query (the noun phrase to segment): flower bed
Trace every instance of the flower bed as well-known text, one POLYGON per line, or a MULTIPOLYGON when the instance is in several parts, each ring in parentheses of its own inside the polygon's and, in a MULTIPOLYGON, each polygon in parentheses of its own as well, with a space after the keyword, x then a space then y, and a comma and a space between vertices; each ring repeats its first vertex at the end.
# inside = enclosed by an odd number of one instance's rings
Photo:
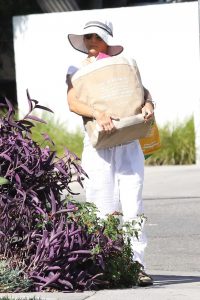
MULTIPOLYGON (((82 186, 82 182, 87 175, 81 167, 79 158, 65 148, 65 156, 60 158, 47 146, 43 147, 36 142, 32 140, 31 131, 35 122, 45 122, 32 113, 37 109, 51 110, 38 104, 36 100, 32 99, 27 91, 29 110, 26 116, 20 120, 15 120, 15 112, 10 102, 6 100, 7 113, 0 118, 0 221, 1 225, 0 234, 0 257, 6 267, 0 269, 0 292, 7 291, 17 292, 27 290, 37 291, 48 290, 76 291, 110 287, 131 286, 136 283, 138 268, 132 259, 133 254, 130 245, 130 235, 138 235, 143 216, 139 216, 137 220, 119 229, 119 213, 113 213, 103 220, 98 218, 96 206, 87 202, 80 203, 73 200, 73 192, 68 185, 74 180, 82 186), (3 278, 8 278, 12 274, 18 274, 19 281, 13 279, 9 286, 3 278), (63 199, 62 194, 68 190, 67 196, 63 199)), ((50 137, 43 133, 44 140, 54 143, 50 137)))

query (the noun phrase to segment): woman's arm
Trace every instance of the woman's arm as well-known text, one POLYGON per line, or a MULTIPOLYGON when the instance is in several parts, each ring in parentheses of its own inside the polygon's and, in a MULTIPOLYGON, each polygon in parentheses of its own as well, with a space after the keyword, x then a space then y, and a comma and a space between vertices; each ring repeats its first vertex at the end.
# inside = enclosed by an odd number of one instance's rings
MULTIPOLYGON (((142 107, 142 113, 144 117, 145 121, 146 120, 153 118, 154 112, 154 105, 152 99, 152 97, 149 91, 143 86, 144 92, 144 105, 142 107)), ((137 75, 141 82, 142 82, 142 81, 139 69, 137 65, 135 66, 137 75)))
POLYGON ((109 133, 110 131, 114 129, 114 124, 113 124, 111 116, 107 115, 105 111, 100 111, 95 109, 91 106, 78 100, 76 96, 75 90, 72 85, 71 80, 71 76, 67 74, 67 80, 68 88, 67 95, 67 99, 70 111, 71 111, 81 116, 83 116, 96 119, 97 123, 99 124, 102 129, 109 133))
POLYGON ((154 112, 154 105, 152 99, 152 97, 149 91, 144 87, 144 104, 142 108, 142 113, 144 117, 145 121, 146 120, 153 118, 154 112))

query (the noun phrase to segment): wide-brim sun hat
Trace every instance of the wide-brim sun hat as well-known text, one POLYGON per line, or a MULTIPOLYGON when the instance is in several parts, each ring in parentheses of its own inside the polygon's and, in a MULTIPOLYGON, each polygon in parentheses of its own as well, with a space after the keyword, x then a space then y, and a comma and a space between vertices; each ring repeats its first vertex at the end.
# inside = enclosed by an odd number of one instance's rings
POLYGON ((119 43, 114 39, 113 34, 113 26, 111 22, 109 21, 90 21, 85 24, 81 33, 75 34, 68 34, 68 39, 72 47, 77 50, 84 53, 88 53, 88 51, 84 43, 84 35, 89 34, 96 34, 101 37, 101 38, 108 46, 108 55, 113 56, 120 54, 123 50, 123 46, 119 45, 119 43))

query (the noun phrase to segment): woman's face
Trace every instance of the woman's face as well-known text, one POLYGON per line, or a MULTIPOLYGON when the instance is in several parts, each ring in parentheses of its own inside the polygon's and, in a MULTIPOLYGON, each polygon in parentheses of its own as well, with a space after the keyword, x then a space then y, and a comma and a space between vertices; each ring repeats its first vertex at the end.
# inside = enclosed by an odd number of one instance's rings
POLYGON ((108 45, 96 34, 88 34, 84 35, 84 41, 85 45, 88 50, 88 55, 91 56, 96 56, 100 53, 98 52, 102 52, 106 54, 107 54, 108 49, 108 45))

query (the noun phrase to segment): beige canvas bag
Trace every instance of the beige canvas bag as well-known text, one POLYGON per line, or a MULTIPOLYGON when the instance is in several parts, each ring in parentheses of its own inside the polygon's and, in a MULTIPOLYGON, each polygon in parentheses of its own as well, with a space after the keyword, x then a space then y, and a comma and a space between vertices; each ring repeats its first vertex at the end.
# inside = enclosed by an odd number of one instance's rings
POLYGON ((123 57, 114 56, 96 61, 83 67, 72 76, 72 84, 75 90, 77 98, 78 100, 83 102, 98 110, 107 111, 112 116, 120 120, 113 120, 116 130, 109 135, 102 131, 94 119, 83 117, 84 125, 93 146, 97 149, 105 148, 128 143, 133 140, 148 136, 152 121, 144 122, 144 119, 141 113, 141 108, 144 103, 144 91, 143 87, 136 63, 134 60, 129 60, 123 57))

